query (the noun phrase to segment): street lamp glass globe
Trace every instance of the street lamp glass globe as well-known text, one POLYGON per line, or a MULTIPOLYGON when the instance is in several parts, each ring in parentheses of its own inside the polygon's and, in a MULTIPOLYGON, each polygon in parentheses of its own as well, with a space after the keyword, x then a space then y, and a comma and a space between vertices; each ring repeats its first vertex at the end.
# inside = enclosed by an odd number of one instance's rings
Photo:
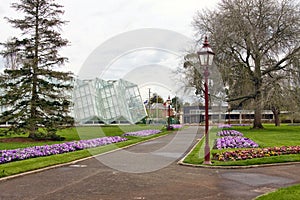
POLYGON ((211 48, 208 42, 207 37, 205 37, 205 42, 204 40, 203 46, 200 50, 200 51, 197 52, 199 59, 201 67, 202 66, 211 66, 213 62, 213 59, 215 54, 211 48))

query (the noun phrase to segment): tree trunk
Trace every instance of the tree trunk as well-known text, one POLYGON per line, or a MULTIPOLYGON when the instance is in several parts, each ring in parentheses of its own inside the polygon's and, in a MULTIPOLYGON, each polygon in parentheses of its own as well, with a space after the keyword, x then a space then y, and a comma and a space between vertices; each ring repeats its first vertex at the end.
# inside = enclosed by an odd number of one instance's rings
POLYGON ((272 111, 274 116, 274 120, 275 126, 280 126, 280 121, 279 116, 280 112, 278 108, 274 107, 272 107, 272 111))
POLYGON ((256 129, 262 129, 264 128, 262 124, 262 106, 261 101, 262 99, 261 94, 258 94, 255 99, 255 101, 256 105, 255 103, 254 117, 253 128, 256 129))
POLYGON ((262 77, 260 65, 260 57, 259 57, 255 59, 255 64, 254 77, 253 77, 256 94, 255 99, 254 97, 255 102, 255 106, 253 128, 256 129, 262 129, 264 128, 262 124, 262 111, 263 107, 262 100, 263 98, 261 93, 262 81, 262 77))
MULTIPOLYGON (((262 117, 261 113, 261 109, 259 108, 255 108, 254 120, 253 124, 253 128, 256 129, 262 129, 264 128, 261 121, 262 117)), ((258 107, 257 105, 256 107, 258 107)))
POLYGON ((31 94, 30 111, 30 115, 31 121, 30 119, 29 137, 34 139, 36 138, 37 130, 38 130, 37 125, 37 105, 36 101, 38 100, 38 91, 37 93, 38 87, 38 77, 37 72, 39 65, 39 18, 38 14, 39 12, 39 8, 37 5, 35 9, 36 14, 35 19, 35 27, 34 46, 34 54, 33 63, 31 63, 32 71, 33 72, 32 77, 32 87, 31 94))

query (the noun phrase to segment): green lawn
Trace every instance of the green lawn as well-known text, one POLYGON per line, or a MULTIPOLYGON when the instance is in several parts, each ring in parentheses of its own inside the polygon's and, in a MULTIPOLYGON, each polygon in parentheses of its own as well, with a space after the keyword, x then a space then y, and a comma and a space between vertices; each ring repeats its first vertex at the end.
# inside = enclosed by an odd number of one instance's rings
POLYGON ((286 124, 284 124, 279 127, 275 127, 274 125, 266 124, 264 129, 260 130, 250 129, 250 127, 233 127, 232 129, 242 132, 244 136, 249 138, 256 142, 260 147, 264 147, 285 146, 289 146, 300 145, 300 126, 290 126, 286 124))
MULTIPOLYGON (((171 132, 163 130, 162 133, 146 137, 128 137, 129 140, 122 142, 108 145, 86 150, 83 150, 62 154, 28 159, 26 160, 10 162, 11 163, 0 164, 0 177, 3 177, 46 167, 69 162, 88 157, 93 155, 97 155, 109 151, 147 140, 167 134, 171 132)), ((22 143, 18 142, 12 143, 0 143, 0 149, 12 149, 49 144, 60 143, 77 140, 97 138, 107 136, 120 136, 126 132, 142 130, 151 129, 162 129, 162 126, 147 126, 143 125, 139 126, 133 126, 130 125, 126 126, 114 126, 92 127, 85 127, 73 128, 62 130, 59 134, 67 139, 64 141, 55 142, 51 141, 22 143)), ((26 135, 16 135, 15 137, 26 137, 26 135)))
MULTIPOLYGON (((267 124, 269 125, 264 125, 265 129, 261 130, 252 129, 249 127, 240 127, 236 126, 230 129, 238 130, 245 135, 243 136, 249 138, 256 142, 260 147, 289 146, 293 146, 300 145, 300 126, 289 126, 284 124, 277 128, 276 126, 267 124)), ((300 161, 300 155, 299 154, 295 155, 287 155, 253 159, 237 161, 229 161, 225 162, 212 160, 213 165, 230 166, 239 166, 254 165, 274 163, 300 161)), ((192 152, 188 155, 184 161, 185 163, 196 164, 203 164, 203 150, 204 148, 203 141, 200 141, 192 152)), ((210 146, 213 148, 216 137, 216 133, 221 129, 214 128, 210 130, 210 146)), ((228 151, 231 149, 222 150, 212 149, 211 152, 212 154, 224 151, 228 151)))
POLYGON ((293 186, 288 187, 284 188, 281 188, 275 191, 265 195, 259 197, 254 200, 299 200, 300 194, 300 185, 295 185, 293 186))

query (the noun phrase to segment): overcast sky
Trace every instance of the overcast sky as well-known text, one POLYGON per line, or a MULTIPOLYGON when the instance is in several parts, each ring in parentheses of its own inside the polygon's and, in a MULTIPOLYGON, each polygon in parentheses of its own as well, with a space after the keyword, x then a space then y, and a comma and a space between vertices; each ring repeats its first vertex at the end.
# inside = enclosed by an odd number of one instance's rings
MULTIPOLYGON (((77 0, 58 0, 57 2, 64 6, 65 13, 62 18, 70 22, 63 28, 63 36, 71 42, 71 46, 65 48, 61 53, 70 59, 67 68, 77 74, 80 70, 82 66, 92 52, 103 43, 118 35, 126 32, 145 28, 164 29, 170 30, 184 35, 187 37, 194 39, 195 32, 191 24, 197 10, 201 10, 204 8, 214 8, 219 0, 128 0, 87 0, 83 1, 77 0)), ((9 6, 13 2, 17 2, 17 0, 1 0, 0 9, 0 42, 4 42, 11 36, 15 36, 17 32, 2 18, 7 17, 15 18, 18 14, 9 6)), ((174 67, 177 61, 172 53, 167 59, 165 53, 159 54, 148 49, 146 57, 141 60, 149 59, 152 64, 154 59, 156 64, 160 65, 162 62, 165 66, 168 59, 174 67)), ((125 56, 114 63, 120 63, 124 68, 129 59, 134 59, 136 63, 142 57, 141 52, 138 52, 138 57, 133 55, 125 56)))

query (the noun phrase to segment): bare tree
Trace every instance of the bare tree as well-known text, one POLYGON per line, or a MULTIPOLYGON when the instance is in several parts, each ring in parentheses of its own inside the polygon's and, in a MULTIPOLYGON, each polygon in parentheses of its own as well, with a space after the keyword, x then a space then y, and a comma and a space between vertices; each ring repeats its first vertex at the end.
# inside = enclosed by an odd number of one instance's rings
POLYGON ((229 86, 230 92, 228 96, 228 101, 247 102, 254 101, 255 109, 255 114, 253 128, 263 128, 261 118, 262 111, 264 104, 264 99, 263 94, 270 84, 270 78, 273 82, 277 77, 273 77, 273 74, 286 70, 296 56, 300 50, 299 37, 300 39, 300 5, 298 1, 286 0, 223 0, 218 6, 217 10, 198 12, 194 19, 194 26, 201 36, 208 35, 216 53, 216 57, 215 61, 223 75, 223 79, 229 86))

